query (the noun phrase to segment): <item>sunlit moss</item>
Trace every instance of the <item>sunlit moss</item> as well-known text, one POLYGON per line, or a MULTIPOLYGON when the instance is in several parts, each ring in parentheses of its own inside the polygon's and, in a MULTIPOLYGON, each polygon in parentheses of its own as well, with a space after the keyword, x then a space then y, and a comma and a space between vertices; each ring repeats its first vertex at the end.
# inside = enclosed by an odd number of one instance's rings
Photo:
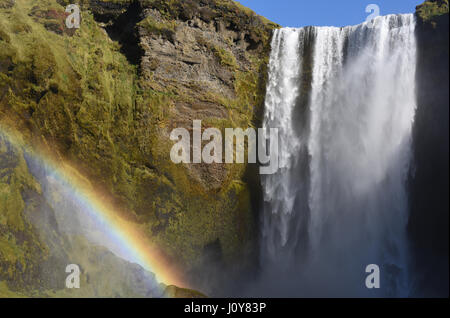
POLYGON ((416 11, 418 16, 425 21, 429 21, 438 16, 449 13, 449 5, 448 0, 427 0, 422 4, 418 6, 417 5, 416 11))
POLYGON ((172 39, 175 33, 176 23, 175 21, 163 22, 159 22, 152 18, 152 17, 149 16, 139 23, 139 27, 140 26, 146 30, 147 32, 160 35, 164 38, 167 39, 172 39))

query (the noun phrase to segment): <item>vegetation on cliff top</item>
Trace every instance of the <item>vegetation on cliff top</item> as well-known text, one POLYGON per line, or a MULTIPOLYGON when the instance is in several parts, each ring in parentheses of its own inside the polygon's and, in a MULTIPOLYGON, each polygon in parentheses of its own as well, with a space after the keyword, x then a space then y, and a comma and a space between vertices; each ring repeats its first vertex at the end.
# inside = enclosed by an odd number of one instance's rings
POLYGON ((439 16, 450 13, 449 12, 449 5, 448 0, 427 0, 422 4, 416 7, 416 13, 419 18, 426 22, 434 19, 439 16))

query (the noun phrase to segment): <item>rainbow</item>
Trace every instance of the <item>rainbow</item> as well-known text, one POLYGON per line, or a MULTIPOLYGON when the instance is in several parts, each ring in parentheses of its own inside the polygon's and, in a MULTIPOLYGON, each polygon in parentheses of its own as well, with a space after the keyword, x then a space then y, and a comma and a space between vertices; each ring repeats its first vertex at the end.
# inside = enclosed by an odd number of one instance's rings
POLYGON ((83 209, 80 209, 88 215, 108 238, 114 246, 119 246, 121 257, 129 261, 140 265, 147 270, 155 274, 157 281, 169 285, 175 285, 179 287, 188 287, 183 278, 181 273, 173 263, 169 262, 158 247, 150 241, 142 226, 123 218, 124 213, 112 205, 106 197, 98 190, 72 166, 60 158, 56 159, 42 151, 38 152, 25 142, 22 136, 8 129, 0 124, 0 132, 12 145, 25 150, 27 156, 42 165, 50 173, 53 180, 64 185, 65 193, 69 195, 70 199, 83 209))

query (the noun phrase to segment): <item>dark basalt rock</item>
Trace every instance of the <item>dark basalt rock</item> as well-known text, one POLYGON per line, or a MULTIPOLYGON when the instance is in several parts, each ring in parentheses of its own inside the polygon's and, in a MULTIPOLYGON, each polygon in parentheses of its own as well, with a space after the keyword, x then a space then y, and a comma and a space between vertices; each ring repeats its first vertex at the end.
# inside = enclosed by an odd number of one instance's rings
POLYGON ((408 227, 412 245, 414 268, 416 272, 413 295, 425 295, 443 297, 449 297, 449 278, 448 274, 449 260, 449 157, 449 25, 448 0, 426 1, 423 5, 417 7, 417 24, 416 33, 418 45, 417 74, 417 108, 413 131, 413 150, 414 160, 409 184, 411 212, 408 227))

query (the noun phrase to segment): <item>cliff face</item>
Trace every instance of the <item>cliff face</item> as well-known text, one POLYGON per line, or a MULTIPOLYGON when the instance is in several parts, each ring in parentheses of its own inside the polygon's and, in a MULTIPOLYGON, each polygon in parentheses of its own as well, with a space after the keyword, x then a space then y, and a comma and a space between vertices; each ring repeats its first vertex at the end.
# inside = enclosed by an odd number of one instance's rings
POLYGON ((55 210, 44 195, 44 189, 49 184, 38 179, 31 173, 30 164, 26 154, 27 148, 17 144, 12 144, 7 136, 0 132, 0 279, 0 297, 27 297, 31 296, 46 297, 163 297, 165 287, 157 282, 153 274, 146 271, 140 266, 120 259, 105 248, 88 241, 85 237, 64 231, 59 220, 61 211, 55 210), (65 270, 68 264, 77 264, 80 269, 80 289, 67 289, 65 285, 67 274, 65 270))
MULTIPOLYGON (((145 227, 149 237, 160 245, 167 255, 189 272, 202 267, 210 261, 218 266, 247 262, 255 249, 255 218, 259 181, 250 165, 175 165, 170 160, 170 131, 177 126, 192 129, 192 119, 203 120, 203 129, 212 126, 220 128, 257 126, 262 111, 271 31, 277 26, 234 2, 226 0, 172 1, 149 0, 121 1, 79 0, 82 10, 81 29, 66 29, 64 7, 69 0, 48 0, 36 2, 27 0, 0 0, 0 124, 20 134, 30 145, 47 145, 45 150, 71 163, 97 187, 108 193, 118 207, 129 212, 126 218, 145 227)), ((16 291, 32 282, 17 282, 26 272, 33 277, 34 286, 41 285, 42 269, 51 255, 45 236, 33 239, 39 232, 25 214, 26 206, 35 206, 33 199, 46 204, 39 191, 39 184, 20 155, 21 168, 8 168, 10 176, 3 184, 8 191, 0 208, 0 213, 28 225, 19 232, 12 230, 9 221, 2 222, 1 234, 9 241, 8 246, 24 253, 23 261, 8 259, 5 253, 0 253, 0 263, 5 269, 0 276, 0 280, 16 291), (11 181, 23 175, 29 176, 17 187, 11 181)), ((0 158, 2 167, 9 162, 6 155, 0 158)))
POLYGON ((414 162, 410 185, 410 200, 411 212, 409 224, 409 231, 412 242, 413 259, 416 272, 414 294, 419 295, 449 296, 448 270, 449 262, 448 256, 449 244, 448 230, 449 222, 449 74, 449 24, 448 1, 427 1, 422 5, 417 7, 417 39, 418 43, 417 88, 418 108, 417 108, 413 134, 414 162))

